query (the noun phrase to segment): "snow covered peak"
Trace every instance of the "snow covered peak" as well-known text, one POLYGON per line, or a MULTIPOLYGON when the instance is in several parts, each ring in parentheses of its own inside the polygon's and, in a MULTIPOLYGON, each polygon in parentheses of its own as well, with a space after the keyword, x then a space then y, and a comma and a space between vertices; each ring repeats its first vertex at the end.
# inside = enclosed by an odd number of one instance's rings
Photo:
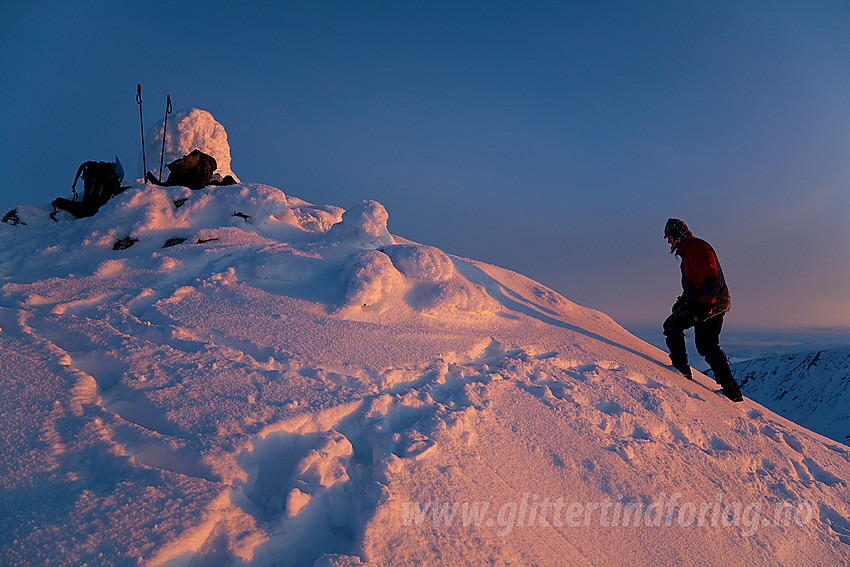
POLYGON ((846 444, 850 441, 850 418, 847 413, 850 406, 850 391, 847 386, 850 375, 850 346, 830 349, 796 353, 751 359, 733 364, 732 369, 750 398, 764 404, 783 416, 827 437, 846 444))
POLYGON ((0 534, 4 564, 61 564, 306 566, 442 564, 643 565, 669 564, 845 565, 850 537, 850 449, 805 430, 749 400, 733 405, 699 372, 689 382, 668 367, 667 354, 636 338, 600 312, 584 308, 520 274, 393 236, 387 230, 388 211, 378 202, 364 201, 350 209, 312 204, 263 184, 241 184, 191 189, 137 183, 111 200, 92 218, 50 220, 45 209, 30 205, 16 208, 17 223, 0 222, 0 449, 1 516, 9 518, 0 534))
MULTIPOLYGON (((217 162, 217 172, 222 176, 231 175, 236 178, 231 169, 231 154, 226 132, 223 126, 213 118, 212 114, 205 110, 194 108, 178 111, 168 116, 163 155, 163 133, 164 117, 148 130, 145 136, 145 153, 147 169, 153 172, 159 177, 167 177, 166 164, 183 157, 196 149, 212 156, 217 162), (162 154, 162 174, 159 169, 162 154)), ((139 169, 142 170, 142 156, 139 154, 139 169)), ((144 177, 144 173, 138 177, 144 177)))

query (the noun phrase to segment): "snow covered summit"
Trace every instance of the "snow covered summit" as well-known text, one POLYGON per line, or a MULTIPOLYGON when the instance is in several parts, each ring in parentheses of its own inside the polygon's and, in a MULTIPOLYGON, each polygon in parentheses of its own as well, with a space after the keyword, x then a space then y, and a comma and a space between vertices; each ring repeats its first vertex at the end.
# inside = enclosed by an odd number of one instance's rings
POLYGON ((850 543, 850 451, 751 402, 731 404, 704 375, 689 383, 667 368, 667 355, 630 334, 604 314, 582 307, 523 275, 404 239, 387 231, 388 212, 380 203, 365 200, 349 208, 313 204, 262 184, 190 189, 136 184, 104 206, 95 217, 53 223, 39 205, 17 207, 22 224, 0 223, 0 354, 0 484, 0 555, 7 564, 331 566, 436 564, 647 565, 846 565, 850 543))

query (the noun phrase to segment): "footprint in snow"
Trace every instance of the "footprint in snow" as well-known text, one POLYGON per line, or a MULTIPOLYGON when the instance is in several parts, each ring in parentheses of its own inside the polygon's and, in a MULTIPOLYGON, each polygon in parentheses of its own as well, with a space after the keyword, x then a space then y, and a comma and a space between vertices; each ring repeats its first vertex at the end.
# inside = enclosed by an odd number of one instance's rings
POLYGON ((555 351, 552 351, 540 354, 534 356, 535 359, 539 360, 543 360, 551 358, 557 357, 559 353, 555 351))
POLYGON ((765 458, 761 458, 761 468, 765 470, 766 471, 772 471, 776 470, 776 464, 769 460, 765 458))
POLYGON ((705 398, 694 392, 691 392, 686 390, 686 394, 692 399, 703 402, 705 401, 705 398))
POLYGON ((302 435, 284 431, 271 433, 253 442, 251 447, 238 455, 237 463, 248 475, 241 487, 241 492, 248 501, 240 504, 242 510, 263 523, 279 518, 287 509, 287 500, 297 473, 297 467, 307 455, 321 447, 327 436, 324 432, 307 433, 302 435))
POLYGON ((757 409, 756 408, 752 408, 746 411, 747 415, 752 419, 758 419, 762 417, 763 417, 763 413, 757 409))
POLYGON ((415 429, 401 433, 393 451, 399 458, 406 458, 415 460, 419 460, 427 456, 436 445, 435 441, 415 429))
POLYGON ((729 451, 734 448, 717 435, 713 435, 709 441, 710 447, 714 450, 729 451))
POLYGON ((595 404, 596 409, 606 414, 613 416, 617 416, 623 413, 628 413, 628 411, 616 401, 609 401, 607 402, 602 402, 595 404))
POLYGON ((815 480, 824 484, 831 486, 839 484, 844 484, 844 481, 830 472, 824 469, 816 462, 809 458, 803 459, 803 464, 807 469, 811 476, 815 480))
POLYGON ((771 483, 767 485, 768 489, 769 489, 776 495, 780 498, 789 501, 793 501, 798 499, 798 495, 791 490, 785 483, 779 482, 777 483, 771 483))
POLYGON ((829 526, 831 530, 835 533, 840 542, 846 545, 850 545, 850 521, 838 512, 827 505, 822 504, 819 506, 820 512, 820 521, 829 526))
POLYGON ((800 453, 803 454, 803 448, 800 442, 795 436, 788 433, 783 432, 782 435, 785 441, 791 448, 800 453))
POLYGON ((635 426, 635 427, 631 435, 632 438, 640 440, 651 440, 652 438, 649 432, 643 428, 639 426, 635 426))
POLYGON ((762 434, 768 437, 777 443, 782 442, 778 432, 772 427, 768 425, 763 425, 760 430, 762 434))
POLYGON ((520 387, 545 403, 549 403, 555 396, 553 392, 547 384, 521 384, 520 387))
POLYGON ((612 445, 605 448, 620 456, 625 462, 630 463, 634 459, 635 455, 634 451, 632 447, 628 445, 612 445))
POLYGON ((802 462, 792 461, 792 464, 795 470, 799 480, 805 484, 812 483, 813 479, 808 470, 803 464, 802 462))
POLYGON ((670 433, 674 441, 683 444, 690 444, 691 442, 690 438, 677 426, 673 422, 668 422, 667 426, 670 433))
POLYGON ((655 389, 664 387, 664 384, 660 383, 645 375, 635 372, 630 371, 626 374, 626 378, 636 383, 649 388, 655 389))

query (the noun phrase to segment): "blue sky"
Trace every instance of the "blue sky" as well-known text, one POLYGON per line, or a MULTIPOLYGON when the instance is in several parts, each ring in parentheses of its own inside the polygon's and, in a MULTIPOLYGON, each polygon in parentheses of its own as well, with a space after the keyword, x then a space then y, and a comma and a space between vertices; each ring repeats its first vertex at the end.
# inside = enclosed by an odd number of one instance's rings
POLYGON ((52 3, 6 0, 0 8, 0 105, 3 208, 68 195, 77 166, 85 160, 110 160, 117 152, 131 177, 141 150, 136 85, 142 82, 146 130, 162 118, 168 92, 176 110, 193 107, 209 110, 228 130, 234 172, 244 181, 268 183, 309 201, 349 207, 364 199, 377 199, 388 208, 392 232, 445 250, 519 271, 552 287, 573 301, 604 311, 626 326, 660 324, 679 291, 678 267, 660 233, 668 216, 680 217, 717 248, 734 300, 726 325, 744 327, 850 326, 850 4, 831 0, 736 2, 358 2, 52 3))

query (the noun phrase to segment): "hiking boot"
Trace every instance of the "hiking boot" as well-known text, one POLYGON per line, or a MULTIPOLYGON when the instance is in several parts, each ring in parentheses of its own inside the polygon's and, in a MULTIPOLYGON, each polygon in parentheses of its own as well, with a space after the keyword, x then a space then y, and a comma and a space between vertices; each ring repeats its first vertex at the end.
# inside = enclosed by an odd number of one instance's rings
POLYGON ((740 389, 738 384, 734 381, 729 384, 723 385, 722 390, 725 396, 731 400, 735 402, 739 402, 743 401, 743 397, 740 389))
POLYGON ((674 365, 670 365, 669 369, 670 368, 677 371, 684 377, 689 380, 693 380, 692 371, 690 366, 678 367, 674 365))

